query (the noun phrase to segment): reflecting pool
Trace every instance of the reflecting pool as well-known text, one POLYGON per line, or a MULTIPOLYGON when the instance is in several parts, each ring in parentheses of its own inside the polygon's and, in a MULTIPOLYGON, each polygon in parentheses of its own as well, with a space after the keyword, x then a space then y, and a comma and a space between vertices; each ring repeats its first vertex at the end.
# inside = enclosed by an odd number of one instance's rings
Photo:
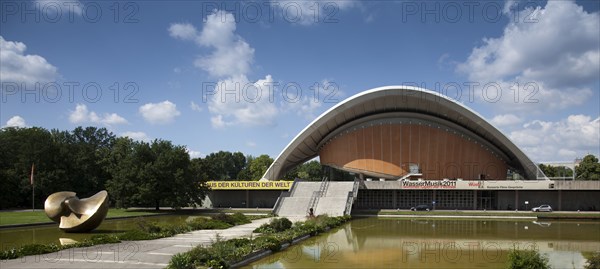
POLYGON ((427 268, 505 268, 508 251, 514 247, 521 249, 537 249, 543 254, 547 254, 552 268, 582 268, 586 260, 584 256, 600 250, 600 222, 546 221, 450 220, 401 219, 381 218, 364 218, 354 220, 342 227, 319 236, 311 238, 299 244, 250 264, 245 268, 427 268))
POLYGON ((107 219, 103 221, 101 225, 90 233, 65 233, 58 228, 58 224, 55 224, 17 228, 8 228, 0 229, 0 244, 2 244, 2 249, 6 249, 12 247, 27 244, 43 244, 47 243, 66 244, 81 241, 94 235, 101 234, 119 233, 138 228, 137 223, 140 217, 148 221, 170 223, 178 223, 184 221, 189 218, 199 217, 200 216, 178 215, 164 215, 160 216, 148 216, 123 219, 107 219))

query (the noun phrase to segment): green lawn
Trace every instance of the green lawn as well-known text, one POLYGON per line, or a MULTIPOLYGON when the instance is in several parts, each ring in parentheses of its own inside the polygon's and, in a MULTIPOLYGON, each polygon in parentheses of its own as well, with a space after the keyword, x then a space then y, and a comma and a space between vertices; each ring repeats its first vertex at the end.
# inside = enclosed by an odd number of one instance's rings
MULTIPOLYGON (((0 212, 0 226, 4 225, 19 224, 40 223, 47 222, 51 221, 42 210, 33 212, 31 211, 7 212, 0 212)), ((153 214, 164 213, 162 212, 158 212, 142 210, 136 210, 114 209, 109 209, 107 218, 117 217, 132 216, 155 215, 153 214)))

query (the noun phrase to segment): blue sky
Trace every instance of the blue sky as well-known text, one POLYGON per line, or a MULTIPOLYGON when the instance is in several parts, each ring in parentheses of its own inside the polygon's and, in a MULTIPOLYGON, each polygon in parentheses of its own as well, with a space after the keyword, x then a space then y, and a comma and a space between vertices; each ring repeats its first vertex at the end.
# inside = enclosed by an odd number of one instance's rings
POLYGON ((598 1, 508 1, 486 2, 464 1, 424 2, 402 1, 361 2, 349 1, 256 1, 230 2, 156 1, 136 2, 44 0, 40 1, 3 1, 0 6, 1 66, 2 97, 0 111, 0 126, 37 126, 69 130, 81 125, 105 127, 118 135, 144 140, 162 138, 186 146, 193 157, 221 150, 238 151, 253 155, 268 154, 274 158, 301 129, 335 103, 362 91, 381 86, 409 84, 447 93, 491 121, 535 161, 571 161, 588 153, 599 155, 600 148, 600 22, 598 1))

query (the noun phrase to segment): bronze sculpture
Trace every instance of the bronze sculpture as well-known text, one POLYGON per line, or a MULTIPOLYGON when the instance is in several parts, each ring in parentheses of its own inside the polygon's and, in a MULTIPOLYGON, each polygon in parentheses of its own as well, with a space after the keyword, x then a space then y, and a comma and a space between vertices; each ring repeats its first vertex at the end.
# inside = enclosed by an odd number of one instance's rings
POLYGON ((52 220, 60 224, 59 228, 66 232, 88 232, 98 227, 107 215, 108 211, 108 193, 103 190, 88 198, 80 199, 77 197, 75 192, 64 191, 51 194, 45 201, 44 208, 47 216, 52 220))

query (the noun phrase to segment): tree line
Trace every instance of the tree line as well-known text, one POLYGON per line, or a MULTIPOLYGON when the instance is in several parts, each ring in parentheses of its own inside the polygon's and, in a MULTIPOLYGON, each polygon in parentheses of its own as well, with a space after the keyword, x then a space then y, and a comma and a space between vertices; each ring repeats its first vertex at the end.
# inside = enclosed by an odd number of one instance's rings
MULTIPOLYGON (((104 189, 108 190, 112 205, 117 207, 148 206, 182 207, 201 203, 207 191, 201 183, 211 180, 259 180, 274 160, 267 155, 253 156, 237 152, 218 151, 201 158, 191 158, 184 145, 175 145, 170 141, 158 139, 149 142, 133 140, 127 137, 118 137, 105 128, 89 127, 77 127, 71 131, 49 130, 40 127, 22 128, 9 127, 0 129, 0 188, 2 192, 0 199, 0 209, 13 208, 30 208, 32 204, 32 189, 35 185, 35 207, 42 208, 46 196, 58 191, 74 191, 81 197, 88 197, 104 189), (33 187, 30 182, 32 166, 34 171, 33 187)), ((297 167, 285 175, 283 179, 290 180, 297 178, 309 180, 320 180, 323 173, 319 161, 311 161, 297 167)))
MULTIPOLYGON (((588 154, 583 158, 575 168, 575 180, 600 180, 600 164, 598 159, 595 155, 588 154)), ((563 166, 555 166, 543 164, 539 164, 540 169, 547 177, 554 178, 569 178, 573 177, 573 173, 574 171, 570 168, 563 166)))

